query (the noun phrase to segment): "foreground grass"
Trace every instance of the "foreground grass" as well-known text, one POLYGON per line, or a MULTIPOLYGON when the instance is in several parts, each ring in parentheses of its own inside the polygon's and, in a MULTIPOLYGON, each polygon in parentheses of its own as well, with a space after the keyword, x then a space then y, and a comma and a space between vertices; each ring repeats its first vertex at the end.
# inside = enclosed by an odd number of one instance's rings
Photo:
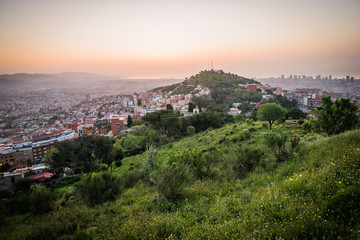
MULTIPOLYGON (((223 128, 194 135, 170 144, 157 150, 157 158, 161 161, 167 161, 172 153, 195 147, 204 152, 213 151, 219 152, 217 163, 212 166, 214 177, 194 181, 185 187, 184 196, 176 201, 158 202, 155 187, 146 185, 140 180, 134 186, 127 188, 115 201, 89 208, 74 196, 57 205, 57 209, 41 217, 26 215, 7 217, 7 223, 1 228, 0 239, 244 239, 248 238, 255 239, 281 238, 290 239, 324 239, 355 238, 359 236, 360 226, 360 131, 353 131, 329 138, 318 135, 303 135, 296 127, 278 126, 272 131, 282 134, 301 136, 301 141, 294 156, 286 162, 276 164, 274 158, 264 144, 264 135, 270 131, 259 124, 254 126, 244 125, 228 125, 223 128), (260 165, 246 175, 239 177, 232 176, 226 164, 234 149, 252 145, 263 150, 264 155, 260 165), (250 138, 240 137, 243 132, 250 132, 250 138)), ((144 154, 125 159, 122 167, 115 169, 115 173, 120 175, 126 172, 138 172, 148 155, 144 154)), ((71 190, 71 187, 64 187, 60 192, 71 190)))

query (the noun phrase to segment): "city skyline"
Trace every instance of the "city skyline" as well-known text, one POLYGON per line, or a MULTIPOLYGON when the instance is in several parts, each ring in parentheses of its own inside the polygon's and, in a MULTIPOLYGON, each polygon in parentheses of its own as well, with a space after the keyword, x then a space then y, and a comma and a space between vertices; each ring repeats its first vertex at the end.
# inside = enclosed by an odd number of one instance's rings
POLYGON ((68 1, 14 1, 0 0, 0 74, 11 74, 20 72, 35 73, 87 72, 121 76, 130 78, 163 77, 183 78, 195 74, 201 70, 209 69, 212 60, 215 68, 249 77, 264 77, 286 75, 320 75, 338 77, 352 76, 360 78, 360 2, 355 0, 337 1, 333 0, 305 1, 231 1, 183 1, 179 2, 159 1, 68 1))

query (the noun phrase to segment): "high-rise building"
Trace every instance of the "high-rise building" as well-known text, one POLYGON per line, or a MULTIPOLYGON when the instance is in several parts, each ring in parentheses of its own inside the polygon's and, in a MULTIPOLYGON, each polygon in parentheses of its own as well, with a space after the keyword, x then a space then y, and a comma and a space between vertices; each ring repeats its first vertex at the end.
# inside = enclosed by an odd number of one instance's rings
POLYGON ((137 94, 136 96, 134 93, 133 98, 134 106, 137 106, 138 104, 137 94))

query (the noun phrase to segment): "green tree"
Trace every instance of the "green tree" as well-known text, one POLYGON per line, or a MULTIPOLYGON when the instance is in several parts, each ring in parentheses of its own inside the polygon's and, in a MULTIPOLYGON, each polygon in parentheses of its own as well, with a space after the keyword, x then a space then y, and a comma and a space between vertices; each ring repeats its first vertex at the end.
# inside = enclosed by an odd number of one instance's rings
POLYGON ((195 107, 195 105, 191 102, 190 101, 188 108, 188 112, 193 112, 193 110, 195 107))
POLYGON ((354 128, 359 125, 359 118, 356 114, 358 107, 347 98, 336 99, 335 102, 332 101, 330 96, 322 97, 322 105, 317 108, 317 114, 318 120, 322 129, 330 135, 338 134, 347 130, 350 130, 354 128))
POLYGON ((208 105, 206 109, 207 112, 220 112, 220 113, 224 112, 222 109, 216 106, 212 105, 208 105))
POLYGON ((169 113, 161 115, 160 120, 160 127, 167 136, 171 136, 175 134, 177 131, 179 127, 179 116, 175 113, 171 112, 173 113, 169 113))
POLYGON ((161 129, 161 116, 167 114, 173 114, 178 115, 171 110, 161 110, 154 112, 148 113, 141 119, 143 120, 151 125, 153 128, 158 130, 161 129))
POLYGON ((299 119, 304 118, 302 119, 306 118, 306 114, 301 110, 298 108, 292 108, 287 111, 286 116, 287 119, 291 117, 293 119, 299 119))
POLYGON ((235 114, 234 121, 237 123, 243 123, 245 121, 246 117, 244 114, 237 114, 236 116, 235 114))
POLYGON ((284 117, 286 113, 286 110, 279 105, 275 103, 268 103, 260 105, 259 110, 258 108, 257 118, 261 120, 268 121, 270 126, 270 130, 272 128, 272 124, 277 120, 284 117))
POLYGON ((171 104, 167 104, 166 106, 166 110, 174 110, 171 104))
POLYGON ((73 140, 60 142, 56 144, 56 148, 49 151, 45 156, 45 160, 53 169, 61 171, 63 167, 68 167, 72 168, 76 172, 87 172, 95 170, 100 162, 106 163, 109 167, 112 163, 112 159, 113 159, 110 155, 113 147, 113 143, 111 139, 107 137, 96 135, 90 136, 83 136, 73 140))
POLYGON ((129 127, 131 127, 133 123, 132 119, 130 115, 128 115, 127 122, 127 127, 131 128, 129 127))
POLYGON ((296 107, 297 103, 296 99, 295 101, 291 101, 285 97, 280 95, 276 95, 272 98, 270 98, 268 102, 271 103, 275 103, 279 104, 284 108, 289 109, 295 107, 296 107))

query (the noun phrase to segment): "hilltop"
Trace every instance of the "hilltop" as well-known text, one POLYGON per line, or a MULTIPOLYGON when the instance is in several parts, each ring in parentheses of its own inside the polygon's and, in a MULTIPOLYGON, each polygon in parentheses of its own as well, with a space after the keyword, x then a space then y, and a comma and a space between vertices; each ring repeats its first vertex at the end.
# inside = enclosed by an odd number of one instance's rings
POLYGON ((202 71, 197 74, 185 79, 183 82, 162 87, 153 90, 160 90, 164 92, 169 93, 173 95, 180 94, 187 94, 195 90, 195 88, 199 85, 206 87, 213 91, 219 88, 226 89, 230 89, 239 88, 239 84, 261 84, 254 80, 241 77, 235 74, 225 73, 221 70, 216 71, 214 70, 207 71, 202 71))
POLYGON ((227 109, 234 103, 241 103, 243 112, 253 108, 253 103, 258 102, 262 99, 262 93, 258 91, 254 91, 246 89, 245 86, 249 84, 257 84, 261 85, 260 83, 254 80, 245 78, 231 73, 225 73, 221 70, 215 71, 214 69, 209 71, 203 71, 184 80, 183 82, 153 89, 153 91, 160 91, 164 93, 172 95, 185 94, 193 94, 194 98, 192 100, 194 104, 204 107, 208 105, 215 105, 223 109, 227 109), (209 90, 209 94, 197 94, 204 88, 209 90))
POLYGON ((57 199, 55 210, 40 217, 27 214, 8 217, 0 233, 0 238, 9 239, 166 239, 240 239, 251 238, 258 239, 275 238, 298 239, 315 238, 322 239, 355 238, 360 230, 359 214, 360 206, 358 200, 360 196, 359 176, 360 160, 360 134, 359 130, 344 133, 333 137, 317 134, 304 134, 295 121, 288 121, 283 124, 278 124, 271 130, 262 123, 249 121, 242 124, 229 124, 214 130, 207 130, 155 148, 150 148, 144 153, 123 159, 122 166, 115 168, 113 174, 121 179, 122 191, 113 201, 93 206, 86 205, 79 198, 72 182, 59 184, 52 187, 57 199), (279 161, 268 143, 269 135, 288 136, 283 152, 285 158, 279 161), (298 144, 293 144, 298 137, 298 144))

